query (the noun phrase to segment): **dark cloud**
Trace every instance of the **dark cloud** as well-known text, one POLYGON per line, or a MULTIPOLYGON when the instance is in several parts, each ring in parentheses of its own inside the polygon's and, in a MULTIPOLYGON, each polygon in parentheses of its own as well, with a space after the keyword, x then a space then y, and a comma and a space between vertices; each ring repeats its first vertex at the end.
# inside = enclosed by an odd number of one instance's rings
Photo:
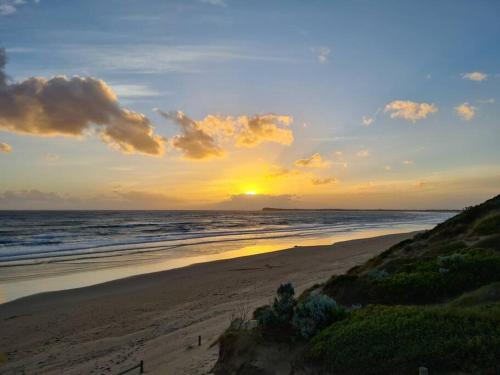
POLYGON ((30 190, 10 191, 0 192, 0 209, 163 209, 180 208, 187 203, 162 193, 143 191, 116 190, 107 194, 83 197, 77 197, 69 195, 52 192, 45 192, 35 189, 30 190))
POLYGON ((83 136, 94 126, 98 129, 102 140, 126 153, 139 153, 156 156, 163 153, 165 139, 158 135, 154 134, 154 129, 148 118, 142 114, 122 108, 111 88, 104 81, 90 77, 74 77, 70 78, 59 76, 49 79, 34 77, 15 83, 8 83, 4 69, 6 61, 5 51, 0 48, 0 129, 12 132, 37 136, 83 136))

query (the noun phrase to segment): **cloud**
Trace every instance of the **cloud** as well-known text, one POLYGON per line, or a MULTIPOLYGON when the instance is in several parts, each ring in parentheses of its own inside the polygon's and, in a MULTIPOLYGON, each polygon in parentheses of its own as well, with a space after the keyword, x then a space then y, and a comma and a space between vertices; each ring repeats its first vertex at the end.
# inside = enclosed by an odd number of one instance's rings
POLYGON ((50 153, 46 153, 44 157, 47 162, 52 163, 58 161, 60 158, 60 156, 55 154, 50 153))
POLYGON ((33 190, 11 191, 5 191, 4 193, 0 193, 0 207, 4 208, 7 207, 31 207, 38 208, 40 203, 41 203, 43 207, 48 207, 51 205, 59 205, 67 200, 66 198, 59 194, 55 193, 47 193, 34 189, 33 190))
POLYGON ((313 53, 315 53, 319 62, 323 64, 327 62, 331 51, 329 48, 325 47, 319 47, 315 48, 312 48, 313 53))
POLYGON ((6 143, 0 142, 0 152, 6 153, 10 153, 12 151, 12 147, 8 144, 6 143))
POLYGON ((487 79, 487 74, 480 72, 471 72, 467 73, 463 73, 461 78, 474 81, 479 82, 483 81, 487 79))
POLYGON ((365 149, 361 149, 363 150, 358 151, 356 155, 359 157, 368 157, 370 154, 369 150, 365 149))
POLYGON ((99 70, 126 72, 127 74, 136 73, 155 73, 176 72, 199 73, 209 64, 220 64, 238 61, 262 61, 280 63, 296 61, 288 56, 278 56, 251 49, 240 47, 221 45, 173 45, 150 43, 140 44, 111 49, 107 45, 67 46, 62 52, 62 58, 80 62, 84 66, 90 65, 99 70))
POLYGON ((174 112, 165 112, 157 109, 156 111, 165 118, 174 122, 181 127, 182 134, 173 138, 173 145, 187 157, 193 159, 201 159, 224 156, 224 151, 220 143, 230 142, 239 147, 253 147, 264 142, 272 142, 286 145, 290 145, 293 141, 293 131, 288 128, 294 120, 291 116, 271 114, 249 116, 245 115, 235 117, 229 116, 208 115, 203 119, 198 121, 192 119, 180 111, 174 112))
POLYGON ((474 106, 469 105, 469 103, 465 102, 454 108, 459 117, 460 116, 463 120, 468 121, 472 120, 475 115, 476 109, 474 106))
POLYGON ((478 103, 483 104, 493 104, 495 103, 495 99, 494 98, 490 98, 488 99, 482 99, 478 100, 478 103))
POLYGON ((145 85, 125 84, 112 84, 111 86, 116 95, 122 98, 143 98, 156 97, 161 95, 161 93, 145 85))
POLYGON ((413 163, 413 161, 411 160, 404 160, 403 163, 405 165, 412 165, 413 163))
POLYGON ((219 6, 224 7, 226 6, 226 4, 224 0, 199 0, 200 2, 215 6, 219 6))
POLYGON ((127 209, 162 209, 176 207, 182 201, 177 198, 172 197, 160 192, 155 192, 135 190, 127 191, 115 190, 117 191, 113 191, 113 195, 98 198, 105 202, 105 206, 110 207, 127 207, 127 209))
POLYGON ((362 118, 362 122, 364 126, 369 126, 374 122, 374 118, 372 117, 367 116, 363 116, 362 118))
MULTIPOLYGON (((0 0, 0 16, 6 16, 11 15, 17 12, 18 7, 27 4, 27 0, 0 0)), ((38 4, 40 0, 34 0, 33 3, 38 4)))
POLYGON ((426 187, 427 187, 428 184, 426 182, 422 181, 417 181, 412 185, 415 187, 419 189, 426 187))
POLYGON ((0 129, 16 133, 37 136, 59 136, 82 137, 95 128, 104 142, 126 153, 138 153, 155 156, 162 155, 164 148, 164 138, 155 134, 152 124, 146 116, 121 107, 115 94, 105 82, 96 78, 75 76, 71 78, 60 76, 49 79, 38 77, 32 77, 16 83, 8 83, 4 70, 6 59, 4 50, 0 49, 0 129))
POLYGON ((273 167, 267 177, 276 178, 283 177, 296 176, 301 174, 303 172, 296 169, 290 169, 282 167, 273 167))
POLYGON ((386 165, 385 167, 384 165, 384 169, 387 171, 391 171, 392 169, 392 167, 388 165, 386 165))
POLYGON ((390 112, 390 118, 401 118, 414 123, 418 120, 425 119, 429 115, 438 111, 438 108, 434 104, 424 103, 426 102, 419 103, 406 100, 396 100, 386 105, 383 112, 390 112))
POLYGON ((256 115, 251 117, 245 116, 238 117, 237 121, 240 125, 240 129, 237 135, 236 142, 237 146, 252 147, 263 142, 273 142, 285 145, 290 145, 293 141, 293 132, 287 128, 293 121, 292 116, 271 114, 265 114, 263 115, 256 115))
POLYGON ((213 157, 220 157, 224 155, 224 152, 221 147, 217 144, 215 139, 205 130, 203 124, 193 120, 180 111, 172 112, 164 112, 160 110, 157 110, 158 113, 167 119, 171 120, 177 124, 180 127, 182 134, 175 136, 172 140, 172 144, 188 158, 193 159, 205 159, 213 157))
POLYGON ((13 5, 9 3, 0 3, 0 15, 4 16, 9 15, 10 15, 16 12, 16 7, 13 5))
POLYGON ((79 197, 53 192, 45 192, 35 189, 27 189, 25 190, 0 192, 0 209, 130 209, 139 209, 143 210, 152 209, 176 209, 181 207, 185 207, 188 202, 175 198, 159 192, 139 191, 126 191, 116 190, 104 195, 98 195, 83 197, 79 197))
POLYGON ((233 195, 227 200, 219 203, 215 205, 215 208, 226 210, 260 210, 265 207, 284 208, 291 208, 296 207, 299 202, 297 201, 297 197, 293 195, 275 195, 257 194, 255 195, 239 194, 237 195, 233 195))
POLYGON ((339 181, 335 178, 333 177, 330 177, 326 178, 314 178, 310 181, 315 185, 322 185, 327 184, 336 183, 339 181))
POLYGON ((326 168, 330 166, 330 164, 326 159, 325 161, 319 153, 316 153, 314 154, 308 158, 300 159, 294 162, 294 165, 299 167, 312 168, 326 168))

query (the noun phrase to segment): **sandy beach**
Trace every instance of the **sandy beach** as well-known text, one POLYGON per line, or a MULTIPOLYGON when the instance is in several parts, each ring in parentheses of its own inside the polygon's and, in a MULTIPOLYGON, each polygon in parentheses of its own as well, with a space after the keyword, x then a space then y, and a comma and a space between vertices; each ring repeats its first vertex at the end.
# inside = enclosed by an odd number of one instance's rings
POLYGON ((415 233, 405 233, 341 242, 326 246, 300 247, 263 254, 199 264, 177 269, 132 277, 83 288, 39 294, 0 305, 0 320, 1 324, 0 351, 7 355, 8 362, 0 366, 0 374, 116 374, 144 360, 146 374, 207 374, 218 356, 217 346, 209 347, 229 324, 232 315, 245 308, 249 310, 270 302, 279 283, 291 281, 299 293, 313 284, 324 281, 332 275, 342 273, 402 240, 410 237, 415 233), (202 345, 198 346, 198 335, 202 335, 202 345))

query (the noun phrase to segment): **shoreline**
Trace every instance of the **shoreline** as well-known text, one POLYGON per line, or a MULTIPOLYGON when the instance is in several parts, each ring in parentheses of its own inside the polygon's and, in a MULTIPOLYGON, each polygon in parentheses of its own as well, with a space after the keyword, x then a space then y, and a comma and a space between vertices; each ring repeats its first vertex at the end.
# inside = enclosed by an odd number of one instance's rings
POLYGON ((292 281, 298 293, 318 282, 324 282, 333 274, 342 273, 376 255, 396 243, 413 236, 417 232, 411 232, 344 241, 329 245, 297 247, 254 255, 211 261, 163 271, 132 276, 80 288, 41 293, 18 299, 0 305, 0 320, 3 326, 0 342, 0 352, 4 352, 9 360, 0 367, 1 373, 12 374, 21 372, 46 374, 59 373, 116 373, 144 359, 147 373, 204 374, 210 369, 217 357, 217 347, 208 347, 227 327, 232 315, 243 309, 251 310, 270 301, 280 283, 292 281), (196 347, 198 334, 202 336, 202 347, 196 347))
MULTIPOLYGON (((345 241, 391 234, 402 233, 424 230, 424 228, 418 228, 403 227, 398 229, 392 228, 367 229, 358 231, 339 233, 333 236, 325 236, 309 238, 288 237, 253 241, 239 241, 237 247, 228 249, 196 254, 172 254, 160 247, 158 251, 131 252, 110 257, 72 258, 35 264, 15 265, 5 265, 0 269, 2 274, 0 278, 0 305, 21 298, 39 293, 63 290, 89 286, 133 276, 175 269, 195 264, 279 251, 296 247, 322 246, 345 241)), ((211 247, 227 246, 227 242, 214 242, 211 247)))

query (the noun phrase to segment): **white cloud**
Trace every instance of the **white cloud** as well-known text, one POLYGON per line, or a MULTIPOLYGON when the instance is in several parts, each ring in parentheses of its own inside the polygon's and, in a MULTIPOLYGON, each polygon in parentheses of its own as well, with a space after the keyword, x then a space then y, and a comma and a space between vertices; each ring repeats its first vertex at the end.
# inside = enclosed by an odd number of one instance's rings
POLYGON ((481 99, 477 101, 478 103, 483 104, 493 104, 495 103, 495 99, 494 98, 490 98, 488 99, 481 99))
MULTIPOLYGON (((17 12, 19 6, 21 6, 27 4, 27 0, 0 0, 0 16, 6 16, 11 15, 17 12)), ((38 4, 39 2, 40 1, 34 0, 33 3, 38 4)))
POLYGON ((215 6, 219 6, 224 7, 226 6, 226 4, 224 0, 199 0, 200 2, 215 6))
POLYGON ((0 15, 4 16, 9 15, 10 15, 16 12, 16 8, 14 5, 7 3, 1 3, 0 6, 0 15))
POLYGON ((386 105, 383 112, 390 112, 390 118, 401 118, 414 123, 418 120, 425 119, 431 114, 438 111, 438 107, 431 103, 431 104, 423 102, 421 103, 405 100, 396 100, 386 105))
POLYGON ((178 72, 199 73, 201 65, 206 63, 219 64, 234 61, 266 61, 283 63, 291 60, 287 58, 273 56, 253 51, 248 51, 238 47, 219 45, 171 45, 146 44, 138 46, 115 48, 109 48, 109 46, 67 46, 63 52, 65 58, 78 61, 85 65, 91 65, 97 69, 106 70, 117 70, 130 73, 153 73, 178 72))
POLYGON ((153 89, 146 85, 126 84, 109 84, 118 97, 123 98, 138 98, 157 97, 163 94, 153 89))
POLYGON ((388 165, 384 166, 384 168, 387 172, 388 171, 392 170, 392 167, 388 165))
POLYGON ((413 161, 411 160, 404 160, 403 163, 405 165, 412 165, 413 163, 413 161))
POLYGON ((363 116, 362 118, 362 122, 364 126, 369 126, 374 123, 374 118, 372 117, 367 116, 363 116))
POLYGON ((0 142, 0 152, 6 153, 10 153, 12 151, 12 147, 8 144, 6 143, 0 142))
POLYGON ((483 81, 487 79, 487 74, 480 72, 471 72, 467 73, 463 73, 461 78, 474 81, 479 82, 483 81))
POLYGON ((325 47, 318 47, 316 48, 312 48, 313 53, 315 53, 319 62, 322 63, 322 64, 327 62, 331 51, 329 48, 325 47))
POLYGON ((473 119, 475 115, 476 109, 475 107, 466 102, 465 102, 454 108, 456 112, 464 121, 469 121, 473 119))

